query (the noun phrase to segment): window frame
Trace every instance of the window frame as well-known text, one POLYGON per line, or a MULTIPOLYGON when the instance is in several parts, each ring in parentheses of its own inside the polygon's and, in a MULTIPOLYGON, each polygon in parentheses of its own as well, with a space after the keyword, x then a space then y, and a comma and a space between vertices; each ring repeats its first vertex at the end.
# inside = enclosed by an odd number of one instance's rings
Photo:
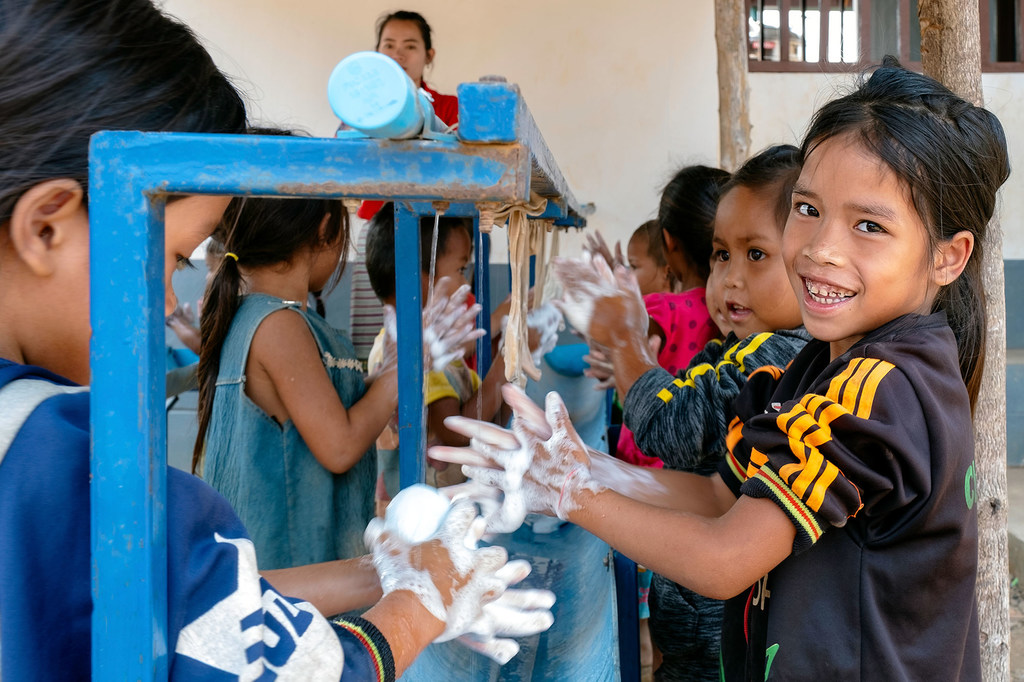
MULTIPOLYGON (((871 0, 855 0, 854 10, 858 27, 858 51, 860 58, 857 62, 799 61, 789 61, 788 47, 790 35, 789 21, 780 19, 779 26, 780 61, 754 59, 750 57, 749 35, 747 41, 748 71, 752 73, 845 73, 858 72, 873 65, 875 61, 863 57, 871 54, 871 0)), ((991 45, 989 0, 978 0, 981 60, 982 71, 1003 73, 1024 72, 1024 0, 1018 0, 1017 61, 992 62, 990 58, 991 45)), ((899 0, 899 52, 897 56, 902 64, 911 69, 921 71, 921 61, 910 61, 910 21, 917 18, 911 16, 911 0, 899 0)), ((820 41, 819 55, 827 55, 829 12, 819 11, 820 25, 820 41)), ((787 16, 801 0, 776 0, 781 18, 787 16)), ((762 0, 746 0, 746 16, 750 16, 751 9, 762 0)), ((819 7, 825 3, 833 4, 836 0, 819 0, 819 7)))

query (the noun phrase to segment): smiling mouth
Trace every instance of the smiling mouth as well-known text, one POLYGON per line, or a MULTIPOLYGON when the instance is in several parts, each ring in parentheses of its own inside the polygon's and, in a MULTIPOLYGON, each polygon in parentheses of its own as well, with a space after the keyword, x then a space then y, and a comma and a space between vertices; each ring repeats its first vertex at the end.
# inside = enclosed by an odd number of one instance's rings
POLYGON ((815 282, 811 280, 804 278, 805 287, 809 297, 816 303, 823 305, 829 305, 840 303, 849 298, 855 296, 855 292, 842 289, 830 284, 815 282))

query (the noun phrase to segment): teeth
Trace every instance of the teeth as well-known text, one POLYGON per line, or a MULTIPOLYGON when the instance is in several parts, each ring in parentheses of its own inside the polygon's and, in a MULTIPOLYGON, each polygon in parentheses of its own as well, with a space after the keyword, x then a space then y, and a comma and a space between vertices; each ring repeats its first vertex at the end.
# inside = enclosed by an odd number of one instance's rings
POLYGON ((805 286, 812 299, 816 302, 823 304, 832 304, 837 303, 853 295, 853 292, 843 291, 838 291, 827 287, 827 285, 820 285, 809 280, 805 280, 805 286))

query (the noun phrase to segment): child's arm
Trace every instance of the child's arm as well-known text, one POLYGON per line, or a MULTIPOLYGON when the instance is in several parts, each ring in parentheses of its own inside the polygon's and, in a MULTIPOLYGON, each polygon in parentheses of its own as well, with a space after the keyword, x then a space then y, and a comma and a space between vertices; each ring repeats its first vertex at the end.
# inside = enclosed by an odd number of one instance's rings
POLYGON ((606 486, 629 491, 632 485, 638 490, 653 479, 637 468, 622 464, 615 472, 601 465, 580 441, 557 394, 548 394, 546 415, 520 392, 508 387, 506 397, 516 415, 512 432, 477 422, 453 422, 474 438, 472 449, 431 448, 432 457, 462 463, 475 484, 495 485, 504 492, 504 505, 522 505, 524 511, 548 513, 581 525, 640 563, 707 596, 722 598, 732 597, 790 554, 796 532, 791 521, 778 507, 763 500, 741 498, 738 502, 718 475, 708 478, 677 472, 664 473, 692 486, 673 506, 698 513, 663 508, 627 497, 606 486), (629 480, 633 470, 644 477, 629 480))
POLYGON ((382 593, 378 576, 369 555, 352 559, 339 560, 290 568, 260 571, 261 575, 281 593, 311 603, 323 614, 328 616, 371 606, 381 599, 382 593))
POLYGON ((694 591, 712 598, 725 599, 736 596, 792 553, 795 529, 788 517, 771 501, 741 496, 724 516, 714 518, 655 507, 629 498, 610 490, 593 493, 584 489, 576 499, 577 507, 566 515, 566 519, 586 529, 638 563, 694 591))
POLYGON ((659 457, 671 467, 693 469, 710 456, 716 456, 724 450, 728 426, 734 414, 732 404, 753 370, 766 365, 785 367, 805 344, 808 337, 801 331, 754 334, 739 342, 733 336, 724 343, 712 342, 694 358, 684 375, 675 378, 662 368, 652 368, 635 382, 623 400, 623 420, 633 433, 637 447, 645 454, 659 457))
POLYGON ((707 476, 681 471, 632 465, 617 458, 588 448, 592 475, 598 483, 622 495, 643 503, 667 509, 707 516, 721 516, 736 502, 736 497, 718 476, 707 476))
POLYGON ((317 460, 329 471, 342 474, 356 464, 386 425, 397 404, 397 374, 394 368, 381 372, 363 396, 349 408, 345 407, 324 367, 318 347, 304 319, 294 311, 285 309, 269 314, 254 334, 247 366, 247 394, 281 425, 290 419, 317 460))

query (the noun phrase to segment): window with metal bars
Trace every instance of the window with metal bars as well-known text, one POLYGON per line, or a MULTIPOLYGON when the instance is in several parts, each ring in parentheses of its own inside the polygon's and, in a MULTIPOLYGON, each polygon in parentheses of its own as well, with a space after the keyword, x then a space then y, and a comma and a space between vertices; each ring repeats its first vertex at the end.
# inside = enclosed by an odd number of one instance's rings
MULTIPOLYGON (((920 26, 917 19, 917 0, 748 0, 748 63, 751 71, 786 71, 805 72, 854 71, 878 62, 887 54, 895 55, 909 68, 920 68, 920 26)), ((1024 0, 979 0, 982 68, 986 71, 1024 71, 1024 50, 1022 46, 1022 20, 1024 16, 1024 0)))

